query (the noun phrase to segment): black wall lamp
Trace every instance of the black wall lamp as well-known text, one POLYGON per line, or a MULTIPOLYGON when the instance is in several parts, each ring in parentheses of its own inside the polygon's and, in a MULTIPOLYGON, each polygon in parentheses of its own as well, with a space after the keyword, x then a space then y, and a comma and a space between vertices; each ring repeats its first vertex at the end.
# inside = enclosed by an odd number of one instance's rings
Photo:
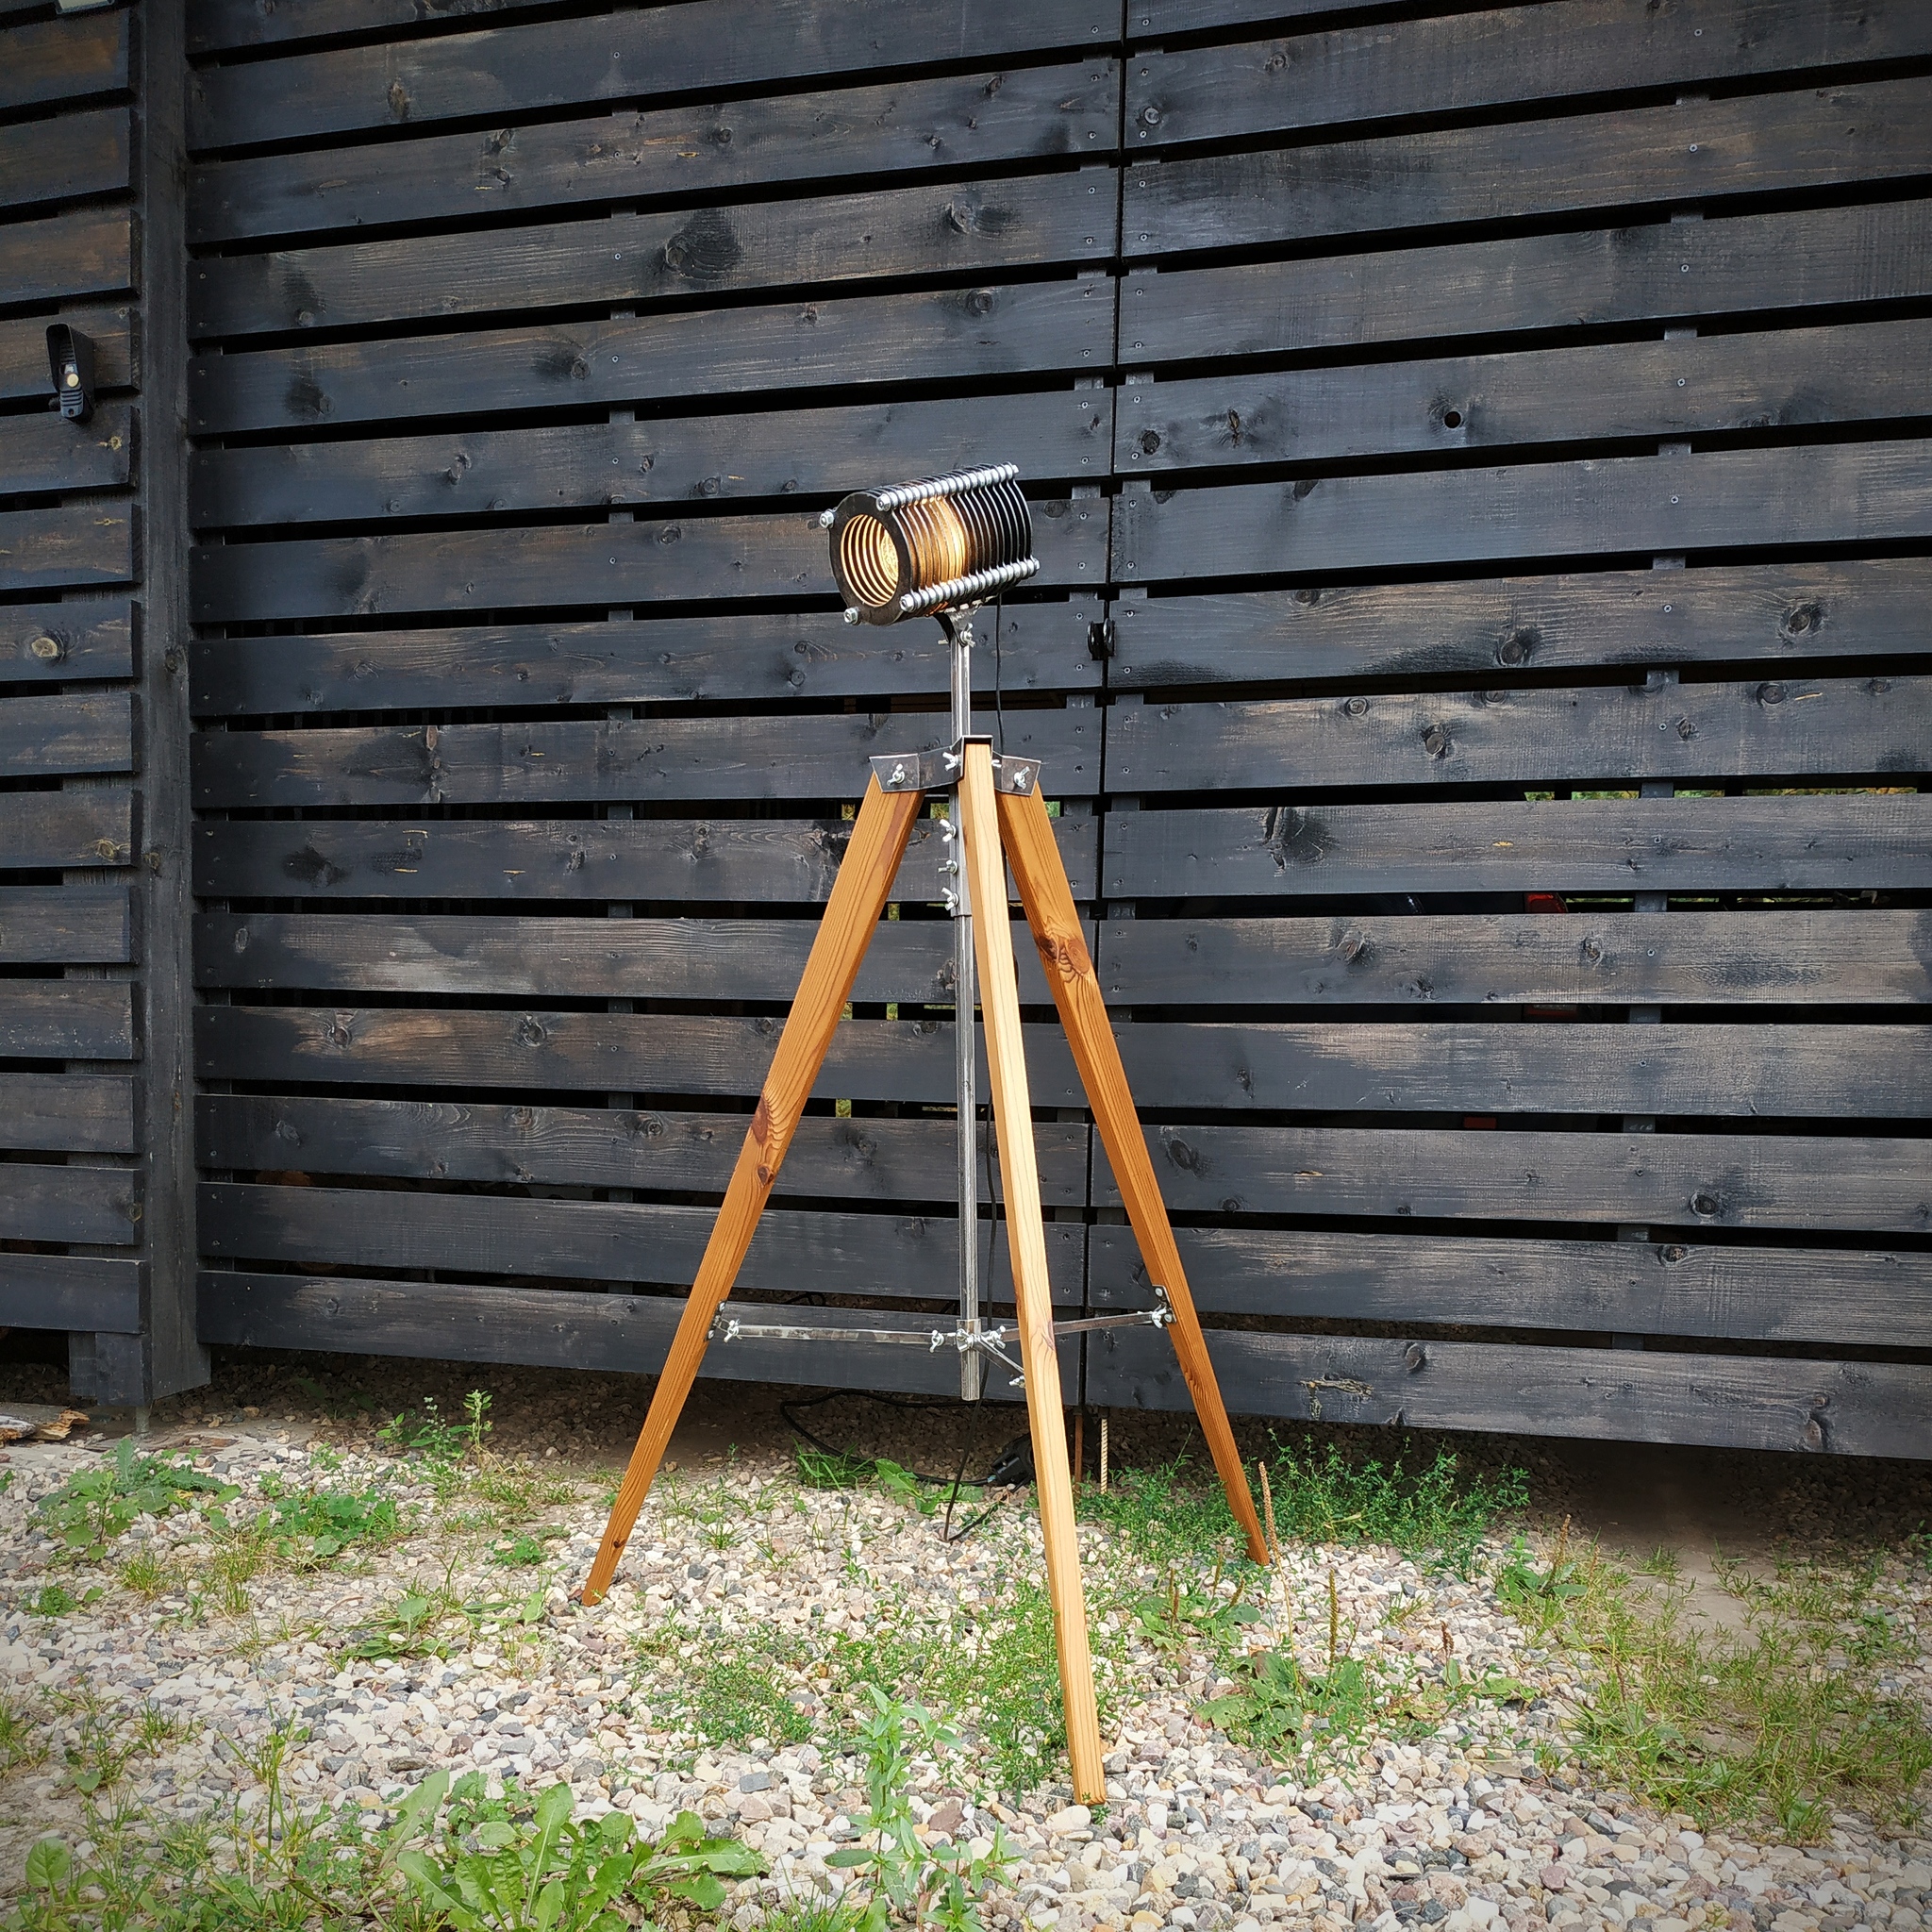
POLYGON ((50 371, 56 393, 56 403, 64 419, 83 425, 91 419, 95 404, 95 347, 91 338, 65 324, 49 325, 46 334, 50 371))

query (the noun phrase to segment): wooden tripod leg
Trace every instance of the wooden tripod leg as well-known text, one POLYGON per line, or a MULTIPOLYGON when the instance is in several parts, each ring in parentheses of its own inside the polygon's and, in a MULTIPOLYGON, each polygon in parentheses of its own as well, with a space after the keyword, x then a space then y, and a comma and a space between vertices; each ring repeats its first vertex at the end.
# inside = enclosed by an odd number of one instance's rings
POLYGON ((1172 1329, 1176 1355, 1233 1514, 1245 1534, 1251 1559, 1266 1566, 1269 1553, 1214 1373, 1114 1037, 1044 803, 1037 794, 998 796, 1002 834, 1035 941, 1150 1278, 1166 1290, 1175 1318, 1172 1329))
POLYGON ((745 1139, 581 1597, 595 1605, 607 1591, 703 1359, 713 1317, 732 1287, 851 991, 924 799, 920 791, 884 793, 874 777, 864 799, 745 1139))
POLYGON ((1024 1047, 990 747, 968 741, 959 791, 991 1086, 1006 1198, 1025 1389, 1050 1593, 1053 1605, 1074 1798, 1082 1804, 1105 1802, 1106 1792, 1084 1601, 1024 1047))

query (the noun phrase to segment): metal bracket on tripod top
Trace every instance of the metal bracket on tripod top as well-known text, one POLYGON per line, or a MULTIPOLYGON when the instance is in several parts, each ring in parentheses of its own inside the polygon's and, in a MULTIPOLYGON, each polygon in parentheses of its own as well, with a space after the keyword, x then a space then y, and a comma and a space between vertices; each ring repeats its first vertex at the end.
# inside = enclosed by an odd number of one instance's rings
MULTIPOLYGON (((740 1341, 860 1342, 924 1347, 933 1354, 950 1345, 962 1357, 975 1352, 990 1355, 1014 1372, 1012 1387, 1024 1386, 1021 1365, 1006 1353, 1006 1343, 1019 1332, 1003 1324, 990 1326, 956 1325, 952 1330, 903 1328, 841 1327, 748 1320, 729 1302, 720 1305, 708 1331, 708 1341, 724 1343, 740 1341)), ((1157 1285, 1155 1307, 1119 1314, 1085 1317, 1053 1324, 1056 1339, 1076 1334, 1137 1326, 1165 1327, 1175 1320, 1165 1289, 1157 1285)))
MULTIPOLYGON (((936 748, 920 753, 872 757, 869 762, 882 791, 891 792, 943 791, 957 785, 963 766, 963 746, 970 741, 991 744, 991 740, 975 737, 958 741, 952 748, 936 748)), ((1038 760, 994 754, 991 759, 996 791, 1013 795, 1027 796, 1038 787, 1041 767, 1038 760)))

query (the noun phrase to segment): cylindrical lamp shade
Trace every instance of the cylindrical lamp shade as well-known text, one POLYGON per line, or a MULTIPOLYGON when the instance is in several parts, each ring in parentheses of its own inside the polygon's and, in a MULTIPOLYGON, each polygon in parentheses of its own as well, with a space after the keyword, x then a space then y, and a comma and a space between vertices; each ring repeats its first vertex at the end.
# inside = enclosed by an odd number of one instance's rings
POLYGON ((1028 505, 1017 484, 1018 466, 1008 463, 850 495, 820 519, 830 532, 832 570, 845 604, 845 622, 886 625, 908 616, 944 611, 982 601, 1037 574, 1028 505))

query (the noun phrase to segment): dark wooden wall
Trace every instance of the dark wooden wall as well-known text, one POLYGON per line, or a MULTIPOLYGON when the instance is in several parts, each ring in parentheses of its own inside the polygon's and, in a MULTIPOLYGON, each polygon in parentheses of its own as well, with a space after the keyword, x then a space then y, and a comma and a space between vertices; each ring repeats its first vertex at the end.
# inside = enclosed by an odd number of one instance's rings
POLYGON ((182 17, 169 0, 73 13, 0 0, 0 1327, 69 1330, 74 1390, 85 1399, 137 1405, 205 1379, 206 1356, 194 1338, 187 1071, 186 668, 182 296, 182 17), (58 319, 94 341, 101 400, 85 425, 54 414, 45 331, 58 319))
MULTIPOLYGON (((1932 11, 1908 0, 1551 0, 1486 13, 1191 0, 417 7, 408 0, 191 0, 188 197, 198 1206, 205 1340, 647 1369, 659 1359, 843 841, 868 754, 943 736, 937 631, 840 625, 814 512, 855 484, 1010 457, 1028 477, 1044 570, 999 622, 1006 739, 1040 757, 1233 1407, 1270 1414, 1899 1454, 1932 1451, 1932 1165, 1926 1158, 1932 628, 1932 11)), ((924 1325, 954 1291, 947 949, 932 836, 916 842, 744 1286, 830 1306, 826 1321, 924 1325)), ((1025 972, 1058 1294, 1119 1307, 1146 1290, 1032 967, 1025 972)), ((714 1350, 713 1373, 888 1388, 951 1388, 952 1360, 880 1347, 714 1350)), ((1091 1345, 1088 1400, 1168 1407, 1185 1400, 1162 1341, 1091 1345)))

